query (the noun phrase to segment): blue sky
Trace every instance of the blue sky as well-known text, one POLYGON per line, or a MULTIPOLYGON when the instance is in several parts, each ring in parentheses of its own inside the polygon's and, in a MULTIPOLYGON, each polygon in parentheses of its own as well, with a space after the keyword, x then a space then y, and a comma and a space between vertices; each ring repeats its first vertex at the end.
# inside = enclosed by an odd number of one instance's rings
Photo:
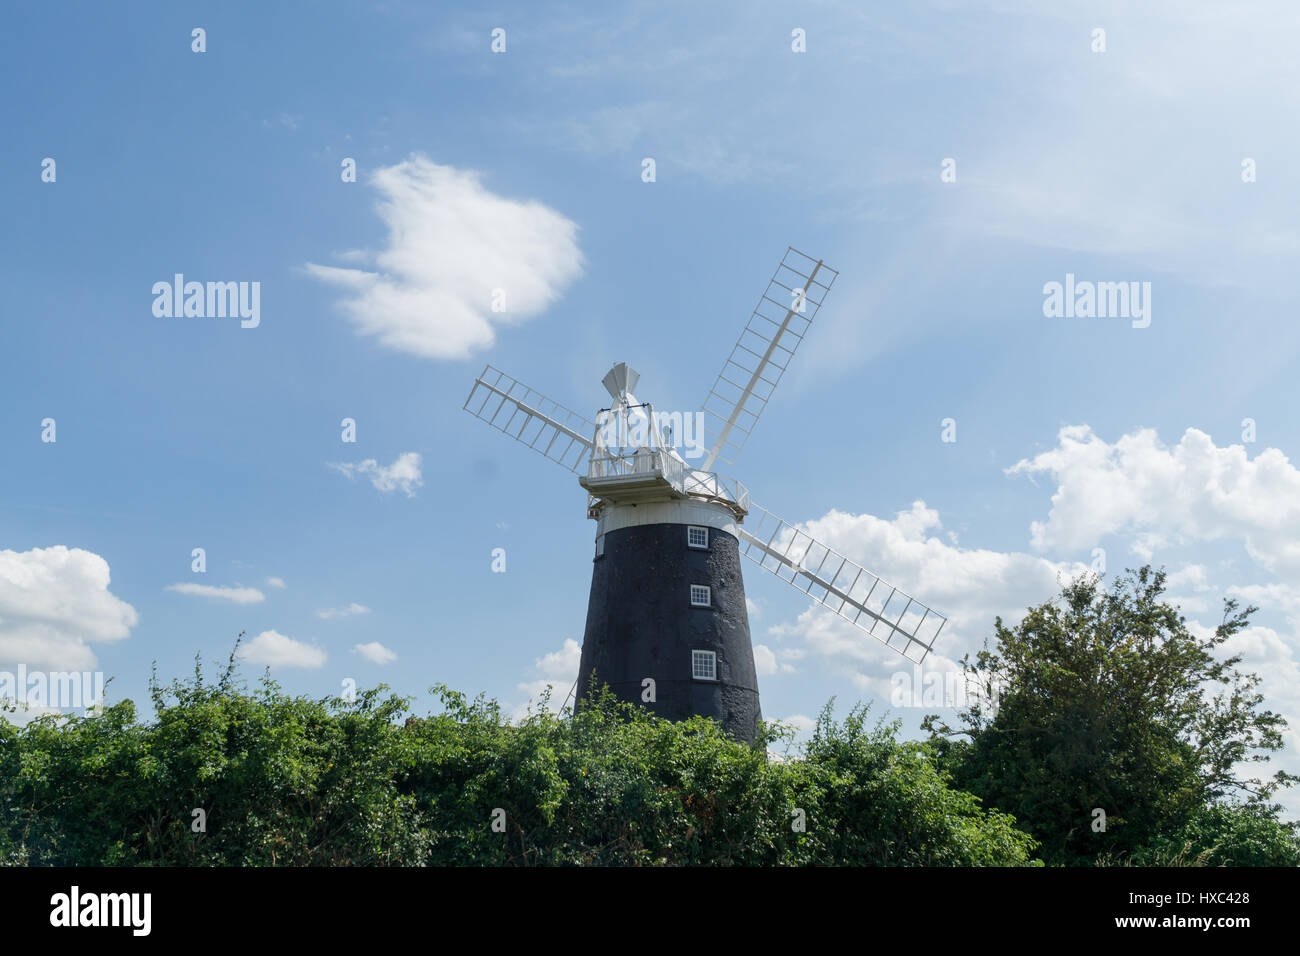
MULTIPOLYGON (((1186 4, 954 2, 871 6, 848 3, 620 4, 609 10, 537 2, 452 11, 421 4, 26 5, 9 9, 0 48, 5 139, 0 155, 5 338, 0 354, 0 667, 98 668, 115 677, 109 699, 141 698, 152 660, 166 676, 226 655, 240 630, 262 641, 244 671, 271 670, 291 692, 335 693, 345 677, 419 696, 436 680, 519 707, 547 679, 569 690, 584 620, 594 531, 575 477, 474 421, 460 406, 485 362, 590 418, 607 400, 599 379, 618 360, 641 372, 640 396, 667 410, 696 410, 787 245, 825 259, 841 276, 733 472, 759 502, 951 616, 930 666, 943 670, 991 632, 992 619, 1046 599, 1104 548, 1109 573, 1149 559, 1168 568, 1188 619, 1212 628, 1223 596, 1236 593, 1263 608, 1237 646, 1293 726, 1281 765, 1300 772, 1300 490, 1295 305, 1300 10, 1279 1, 1190 10, 1186 4), (154 316, 152 286, 178 273, 194 281, 260 282, 260 320, 154 316), (1045 317, 1044 284, 1078 280, 1150 283, 1150 320, 1045 317), (485 291, 501 285, 512 309, 491 313, 485 291), (395 659, 371 660, 354 648, 378 642, 395 659), (507 573, 491 572, 493 548, 506 549, 507 573), (357 421, 357 442, 340 441, 342 419, 357 421), (358 182, 340 181, 343 159, 355 159, 358 182), (191 549, 202 547, 207 572, 191 572, 191 549), (206 52, 191 51, 193 28, 206 30, 206 52), (506 52, 491 52, 493 29, 505 29, 506 52)), ((887 703, 899 659, 754 568, 747 577, 765 715, 804 725, 830 696, 887 703)), ((931 708, 894 708, 910 732, 931 708)))

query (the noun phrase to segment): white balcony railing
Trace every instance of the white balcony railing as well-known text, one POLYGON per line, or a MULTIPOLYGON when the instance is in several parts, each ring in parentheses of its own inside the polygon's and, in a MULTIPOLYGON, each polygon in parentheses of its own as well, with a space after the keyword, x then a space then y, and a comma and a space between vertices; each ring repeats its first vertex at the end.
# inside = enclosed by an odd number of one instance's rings
POLYGON ((588 476, 592 479, 604 479, 659 474, 680 493, 685 493, 685 466, 680 460, 657 449, 642 448, 633 453, 618 455, 598 451, 589 461, 588 476))
POLYGON ((742 512, 749 511, 749 493, 747 488, 737 480, 712 473, 693 469, 679 458, 657 449, 642 448, 636 452, 620 455, 599 452, 590 459, 588 473, 590 479, 599 480, 659 475, 679 494, 738 505, 742 512))
POLYGON ((749 493, 746 487, 738 480, 724 477, 713 473, 695 470, 687 471, 685 486, 685 492, 689 495, 714 500, 718 500, 736 504, 746 513, 749 509, 749 493))

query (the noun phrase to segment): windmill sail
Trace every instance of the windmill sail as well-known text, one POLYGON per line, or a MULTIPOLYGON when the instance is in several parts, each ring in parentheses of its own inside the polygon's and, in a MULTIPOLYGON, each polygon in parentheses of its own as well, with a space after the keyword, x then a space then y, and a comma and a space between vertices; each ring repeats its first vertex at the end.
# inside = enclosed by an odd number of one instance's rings
POLYGON ((910 660, 919 663, 929 653, 946 619, 872 573, 810 537, 807 533, 751 503, 746 525, 738 528, 741 553, 910 660))
POLYGON ((594 447, 595 424, 488 365, 477 379, 463 407, 472 414, 555 462, 575 472, 585 468, 594 447))
POLYGON ((731 464, 743 446, 803 338, 838 273, 821 262, 789 247, 704 403, 706 441, 710 442, 710 451, 701 469, 710 471, 718 459, 731 464))

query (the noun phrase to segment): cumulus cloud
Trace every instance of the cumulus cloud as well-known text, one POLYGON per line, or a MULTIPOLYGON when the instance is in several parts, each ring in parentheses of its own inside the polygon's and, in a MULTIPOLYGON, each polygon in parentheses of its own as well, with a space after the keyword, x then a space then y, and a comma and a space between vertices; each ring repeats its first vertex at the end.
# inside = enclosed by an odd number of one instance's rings
POLYGON ((369 642, 362 644, 356 644, 352 649, 354 653, 358 653, 367 660, 376 664, 385 664, 397 660, 397 655, 393 651, 387 648, 379 642, 369 642))
POLYGON ((532 669, 538 675, 538 679, 519 683, 517 689, 527 694, 528 700, 514 711, 515 720, 521 718, 549 685, 552 689, 551 698, 551 710, 558 711, 576 681, 581 657, 581 646, 575 639, 565 639, 562 648, 535 660, 532 669))
POLYGON ((1272 572, 1300 574, 1300 473, 1278 449, 1265 449, 1250 460, 1243 445, 1217 447, 1206 433, 1190 427, 1173 448, 1162 445, 1153 429, 1140 429, 1109 444, 1084 424, 1061 428, 1057 447, 1011 466, 1009 475, 1048 475, 1057 483, 1047 520, 1031 524, 1031 543, 1039 551, 1092 549, 1105 534, 1131 534, 1135 553, 1146 560, 1160 547, 1197 541, 1240 540, 1252 559, 1272 572))
MULTIPOLYGON (((1260 690, 1265 696, 1265 707, 1283 714, 1288 719, 1288 726, 1283 732, 1287 751, 1279 758, 1290 772, 1296 772, 1297 756, 1300 752, 1300 665, 1294 647, 1297 641, 1294 635, 1289 640, 1270 627, 1252 626, 1229 638, 1223 645, 1224 654, 1241 654, 1243 659, 1240 669, 1259 674, 1261 678, 1260 690)), ((1245 776, 1256 776, 1268 769, 1257 764, 1245 772, 1245 776)), ((1300 797, 1292 794, 1289 801, 1300 809, 1300 797)))
POLYGON ((381 197, 375 209, 389 230, 385 248, 363 257, 374 269, 343 268, 307 263, 308 273, 345 291, 341 306, 360 334, 375 336, 386 347, 433 359, 462 359, 495 343, 497 329, 540 313, 556 301, 583 269, 576 224, 538 202, 507 199, 484 188, 479 173, 436 164, 418 153, 403 162, 376 170, 369 180, 381 197), (493 311, 496 289, 505 296, 502 311, 493 311))
POLYGON ((283 579, 279 577, 271 576, 266 579, 266 585, 279 589, 286 589, 287 586, 283 579))
POLYGON ((79 670, 94 668, 97 659, 90 645, 96 642, 113 642, 127 638, 139 619, 134 608, 111 593, 109 565, 101 556, 86 550, 57 546, 20 552, 0 549, 0 662, 7 664, 25 663, 30 669, 79 670))
MULTIPOLYGON (((822 517, 797 525, 802 531, 852 560, 880 573, 889 584, 909 593, 949 618, 925 664, 926 670, 953 671, 963 653, 976 650, 991 633, 994 619, 1000 614, 1008 623, 1018 621, 1026 609, 1058 593, 1061 583, 1087 571, 1083 564, 1054 562, 1035 555, 958 547, 943 534, 939 513, 920 500, 891 519, 832 510, 822 517)), ((913 666, 878 640, 819 605, 811 605, 792 622, 775 625, 767 633, 781 644, 774 651, 784 662, 805 657, 819 658, 836 673, 846 676, 856 689, 890 697, 890 674, 913 666)))
MULTIPOLYGON (((1285 748, 1272 756, 1269 763, 1238 763, 1233 770, 1241 778, 1268 777, 1280 769, 1295 774, 1300 772, 1300 657, 1295 649, 1300 646, 1300 620, 1291 618, 1289 635, 1272 627, 1255 624, 1230 637, 1215 655, 1221 658, 1239 654, 1242 660, 1237 669, 1245 673, 1258 675, 1261 679, 1258 689, 1264 696, 1263 708, 1280 713, 1289 725, 1281 731, 1285 748)), ((1278 606, 1284 606, 1298 595, 1293 590, 1271 586, 1228 587, 1227 593, 1243 597, 1250 595, 1265 598, 1259 603, 1268 611, 1270 597, 1280 598, 1278 606)), ((1278 800, 1287 810, 1291 819, 1300 819, 1300 795, 1291 790, 1278 793, 1278 800)), ((1199 639, 1209 638, 1219 621, 1217 613, 1208 624, 1191 618, 1187 622, 1188 630, 1199 639)), ((1211 684, 1210 693, 1224 693, 1223 685, 1211 684)))
POLYGON ((1230 586, 1225 593, 1246 603, 1265 609, 1279 610, 1289 615, 1300 615, 1300 590, 1285 584, 1276 582, 1265 585, 1252 585, 1230 586))
POLYGON ((316 612, 317 616, 323 620, 327 620, 339 617, 343 617, 370 613, 370 608, 352 601, 348 606, 341 608, 335 608, 323 609, 316 612))
POLYGON ((1168 573, 1166 580, 1167 587, 1172 590, 1179 589, 1189 589, 1200 592, 1210 589, 1206 568, 1199 564, 1189 564, 1176 571, 1168 573))
POLYGON ((264 593, 255 588, 247 587, 213 586, 194 583, 176 583, 166 587, 165 590, 187 595, 207 597, 229 601, 238 604, 259 603, 265 599, 264 593))
MULTIPOLYGON (((1300 568, 1300 474, 1278 450, 1268 449, 1249 460, 1240 445, 1217 449, 1206 434, 1189 428, 1175 448, 1162 447, 1153 431, 1140 429, 1110 445, 1085 426, 1070 426, 1060 430, 1058 447, 1007 468, 1008 475, 1048 476, 1056 485, 1047 519, 1030 524, 1030 542, 1034 550, 1089 554, 1104 535, 1122 534, 1145 561, 1158 543, 1237 538, 1264 568, 1290 573, 1300 568)), ((1061 583, 1088 570, 1082 563, 1051 561, 1040 555, 958 547, 942 533, 939 513, 919 502, 890 520, 835 511, 799 526, 812 537, 882 575, 888 581, 949 617, 925 669, 951 670, 963 653, 977 649, 998 616, 1017 622, 1026 609, 1058 594, 1061 583)), ((813 606, 793 621, 770 628, 769 634, 841 669, 858 689, 889 696, 887 674, 903 667, 894 653, 834 615, 813 606)), ((1212 613, 1220 607, 1203 564, 1187 564, 1168 575, 1169 599, 1189 613, 1212 613)), ((1300 612, 1300 592, 1287 583, 1235 585, 1225 593, 1292 613, 1300 612)))
POLYGON ((374 459, 369 459, 356 463, 329 463, 329 467, 333 468, 351 479, 355 479, 358 475, 369 478, 373 486, 382 492, 400 490, 410 497, 416 496, 414 489, 422 486, 422 456, 414 452, 404 452, 390 465, 382 466, 374 459))
POLYGON ((274 630, 268 630, 259 634, 251 641, 240 646, 238 654, 240 658, 251 663, 275 667, 316 669, 324 665, 327 658, 326 651, 288 637, 274 630))
POLYGON ((997 613, 1004 613, 1008 599, 1021 605, 1022 599, 1055 591, 1060 581, 1083 572, 1082 564, 1054 562, 1029 554, 960 547, 943 535, 939 512, 919 500, 889 520, 866 514, 854 514, 833 509, 822 517, 798 526, 818 541, 883 576, 886 581, 949 616, 942 636, 985 629, 997 613))
POLYGON ((788 648, 782 648, 775 650, 764 644, 754 644, 753 649, 755 665, 757 674, 761 676, 767 676, 779 673, 792 673, 797 669, 788 661, 796 659, 802 654, 799 650, 788 648))

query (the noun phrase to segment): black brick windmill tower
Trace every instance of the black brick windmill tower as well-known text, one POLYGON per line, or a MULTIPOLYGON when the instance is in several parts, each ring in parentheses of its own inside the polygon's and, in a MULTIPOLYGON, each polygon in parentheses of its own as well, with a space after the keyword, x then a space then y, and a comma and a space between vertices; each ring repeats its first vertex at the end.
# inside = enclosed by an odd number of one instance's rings
POLYGON ((613 402, 593 423, 488 366, 475 383, 464 407, 473 414, 575 473, 588 495, 587 516, 597 522, 593 573, 577 688, 579 705, 592 682, 609 686, 615 695, 675 721, 697 714, 714 718, 735 738, 752 741, 761 712, 740 562, 742 554, 917 664, 931 651, 945 618, 751 501, 747 487, 712 471, 718 461, 730 464, 742 448, 838 273, 821 262, 789 248, 702 406, 706 455, 693 465, 671 441, 671 425, 689 425, 636 400, 637 372, 620 362, 602 380, 613 402))

